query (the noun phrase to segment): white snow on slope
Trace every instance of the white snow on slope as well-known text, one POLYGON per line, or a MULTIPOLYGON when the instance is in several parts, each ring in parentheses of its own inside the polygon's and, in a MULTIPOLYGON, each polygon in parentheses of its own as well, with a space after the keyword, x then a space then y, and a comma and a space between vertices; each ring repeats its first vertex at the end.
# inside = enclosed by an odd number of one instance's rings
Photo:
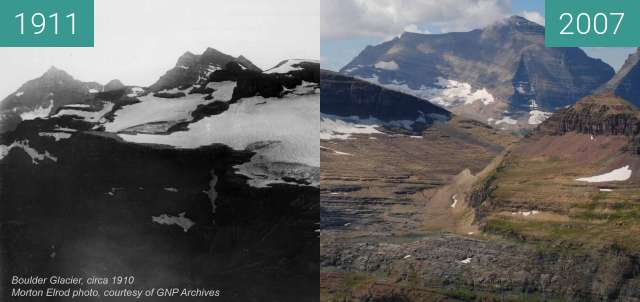
POLYGON ((176 216, 172 216, 165 214, 158 216, 152 216, 152 221, 159 224, 172 225, 176 225, 182 228, 186 233, 195 223, 190 219, 184 216, 187 214, 183 212, 176 216))
POLYGON ((21 148, 31 157, 33 165, 37 165, 39 162, 44 160, 45 158, 55 162, 57 162, 57 158, 53 156, 47 151, 40 153, 35 149, 29 146, 28 139, 23 141, 17 141, 8 146, 4 145, 0 145, 0 160, 1 160, 8 155, 10 151, 14 148, 21 148))
POLYGON ((98 90, 94 89, 89 89, 88 92, 92 94, 95 94, 99 92, 98 90))
POLYGON ((460 261, 459 262, 463 264, 467 264, 471 263, 472 258, 470 257, 469 257, 465 259, 460 261))
POLYGON ((320 94, 300 96, 288 96, 281 99, 273 98, 264 98, 260 96, 242 99, 231 105, 228 110, 220 114, 207 117, 189 125, 187 131, 181 131, 166 135, 138 134, 137 135, 123 134, 118 135, 125 140, 132 142, 170 145, 179 148, 195 148, 216 143, 223 144, 237 150, 250 149, 257 153, 250 162, 237 166, 238 172, 255 180, 249 183, 255 186, 264 186, 271 183, 284 182, 280 179, 285 176, 297 179, 311 177, 310 183, 317 184, 319 161, 319 142, 317 135, 319 128, 318 113, 320 109, 320 94))
POLYGON ((63 109, 58 112, 54 117, 58 117, 66 115, 73 116, 80 118, 86 121, 94 123, 100 121, 101 118, 112 110, 115 104, 108 102, 103 102, 103 106, 101 110, 97 111, 89 111, 70 109, 63 109))
MULTIPOLYGON (((187 121, 192 119, 191 113, 196 109, 198 105, 207 104, 215 100, 204 100, 204 96, 200 94, 192 94, 179 98, 164 98, 156 97, 151 94, 147 95, 139 98, 140 102, 126 106, 115 112, 113 121, 105 124, 105 130, 108 132, 116 132, 124 130, 131 127, 138 126, 154 122, 177 121, 187 121)), ((226 93, 226 89, 221 89, 222 93, 226 93)), ((235 81, 232 86, 235 87, 235 81)))
POLYGON ((232 81, 224 81, 222 82, 211 82, 207 84, 206 88, 211 88, 215 90, 212 94, 213 100, 222 101, 230 101, 233 95, 233 92, 237 85, 237 83, 232 81))
POLYGON ((63 107, 68 108, 90 108, 91 106, 87 104, 68 104, 70 105, 66 105, 63 107))
POLYGON ((304 68, 298 67, 294 67, 293 65, 299 64, 305 62, 316 63, 320 63, 316 60, 298 59, 290 59, 286 61, 286 62, 279 66, 273 68, 266 71, 264 71, 264 73, 271 74, 284 74, 288 73, 292 71, 302 70, 304 68))
POLYGON ((575 179, 578 181, 593 183, 601 182, 618 181, 624 181, 629 179, 632 175, 632 171, 629 165, 623 167, 604 174, 599 175, 590 177, 575 179))
POLYGON ((531 125, 536 125, 540 124, 550 117, 553 113, 546 112, 539 110, 533 110, 528 113, 530 114, 528 122, 531 125))
POLYGON ((457 197, 457 194, 454 194, 452 197, 453 202, 450 207, 453 208, 455 208, 457 204, 458 201, 456 197, 457 197))
POLYGON ((51 112, 53 108, 54 104, 54 100, 50 100, 50 103, 48 107, 44 107, 40 106, 29 112, 25 112, 20 114, 20 116, 23 121, 28 120, 33 120, 37 118, 44 118, 48 116, 51 112))
POLYGON ((348 153, 339 151, 334 149, 322 146, 320 146, 321 150, 326 150, 338 155, 342 155, 353 156, 353 154, 348 153))
POLYGON ((72 134, 64 132, 41 132, 37 134, 43 137, 45 136, 52 137, 54 138, 56 142, 62 140, 70 138, 72 135, 72 134))
POLYGON ((378 120, 374 118, 361 119, 356 116, 348 117, 341 117, 333 115, 321 114, 320 129, 320 140, 340 139, 343 140, 350 138, 352 134, 374 134, 383 133, 375 129, 383 124, 378 120))
POLYGON ((18 91, 15 95, 16 97, 20 97, 25 93, 21 91, 19 93, 18 91))
POLYGON ((393 60, 388 62, 382 61, 380 61, 375 64, 374 65, 375 68, 384 70, 388 70, 392 71, 394 70, 398 70, 399 68, 398 64, 394 61, 393 60))
POLYGON ((395 80, 391 83, 385 84, 380 83, 377 74, 372 77, 368 78, 357 77, 363 80, 394 90, 415 96, 431 102, 432 103, 448 108, 472 104, 479 101, 486 105, 496 102, 494 98, 485 88, 474 90, 470 84, 442 78, 438 78, 437 82, 431 87, 422 85, 417 89, 413 89, 403 82, 395 80))
POLYGON ((517 124, 517 120, 512 119, 511 117, 506 116, 501 119, 502 120, 497 120, 493 123, 496 125, 499 125, 504 123, 505 124, 513 125, 517 124))

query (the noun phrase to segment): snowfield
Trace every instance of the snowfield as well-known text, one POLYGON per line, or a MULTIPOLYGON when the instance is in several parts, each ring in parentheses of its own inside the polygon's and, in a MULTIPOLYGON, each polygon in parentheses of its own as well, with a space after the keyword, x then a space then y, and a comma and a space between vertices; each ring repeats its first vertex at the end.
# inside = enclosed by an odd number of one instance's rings
POLYGON ((550 117, 553 113, 546 112, 539 110, 533 110, 528 113, 530 114, 528 122, 531 125, 536 125, 540 124, 550 117))
POLYGON ((625 181, 629 179, 632 175, 632 171, 629 165, 623 167, 604 174, 599 175, 590 177, 575 179, 578 181, 593 183, 603 182, 618 181, 625 181))
POLYGON ((390 83, 384 84, 380 82, 377 74, 369 78, 357 77, 360 79, 394 90, 418 97, 444 107, 449 108, 472 104, 479 101, 486 105, 490 104, 495 102, 495 98, 485 88, 474 90, 470 84, 448 79, 440 78, 430 87, 422 85, 417 89, 413 89, 403 82, 395 80, 390 83))
MULTIPOLYGON (((189 94, 184 97, 171 99, 156 97, 150 94, 139 98, 140 102, 135 104, 125 106, 114 113, 114 120, 105 124, 105 130, 108 132, 118 132, 133 127, 155 122, 164 122, 171 121, 175 122, 188 121, 192 119, 191 113, 200 105, 208 104, 216 100, 222 100, 227 101, 231 99, 231 96, 236 84, 235 82, 220 82, 210 88, 219 89, 213 93, 214 99, 210 100, 204 100, 204 95, 200 94, 189 94)), ((174 90, 167 90, 167 92, 180 92, 175 88, 174 90)))
POLYGON ((103 106, 101 110, 97 111, 89 111, 70 109, 63 109, 58 112, 54 117, 58 117, 66 115, 73 116, 80 118, 88 122, 96 123, 112 110, 115 104, 108 102, 103 102, 103 106))
POLYGON ((211 82, 205 87, 210 88, 215 90, 212 94, 213 100, 222 101, 230 101, 233 95, 233 92, 237 85, 237 83, 232 81, 224 81, 222 82, 211 82))
POLYGON ((23 121, 28 120, 33 120, 37 118, 46 118, 51 112, 54 106, 54 100, 50 100, 50 103, 48 107, 41 107, 43 106, 38 107, 31 111, 22 113, 21 112, 20 116, 23 121))
POLYGON ((14 148, 20 148, 30 156, 34 165, 38 165, 39 162, 48 159, 52 161, 57 162, 57 158, 53 156, 47 151, 40 153, 35 149, 29 146, 29 140, 25 140, 23 141, 17 141, 8 146, 4 145, 0 145, 0 160, 1 160, 8 155, 10 151, 14 148))
POLYGON ((165 214, 158 216, 152 216, 152 221, 159 224, 170 225, 175 225, 183 228, 183 232, 187 232, 195 223, 190 219, 184 216, 187 214, 184 211, 177 216, 172 216, 165 214))
POLYGON ((378 120, 374 118, 361 119, 356 116, 350 117, 342 117, 325 114, 321 114, 320 121, 320 140, 340 139, 343 140, 351 138, 351 134, 381 134, 383 133, 375 129, 383 124, 378 120))
POLYGON ((273 68, 266 71, 264 71, 264 73, 269 74, 285 74, 294 71, 302 70, 303 68, 299 67, 295 67, 292 65, 294 65, 306 62, 314 63, 318 63, 320 62, 315 60, 297 59, 289 59, 281 65, 273 68))
POLYGON ((195 148, 217 143, 226 145, 236 150, 251 150, 256 152, 250 162, 237 166, 238 172, 254 180, 251 184, 255 186, 263 186, 273 183, 284 182, 281 177, 312 178, 311 183, 316 185, 319 174, 319 142, 317 135, 319 128, 318 113, 320 109, 320 94, 302 96, 288 96, 281 99, 273 98, 264 98, 260 96, 242 99, 231 105, 228 110, 218 115, 210 116, 189 125, 187 131, 181 131, 166 135, 140 134, 118 134, 124 140, 137 143, 145 143, 169 145, 179 148, 195 148))

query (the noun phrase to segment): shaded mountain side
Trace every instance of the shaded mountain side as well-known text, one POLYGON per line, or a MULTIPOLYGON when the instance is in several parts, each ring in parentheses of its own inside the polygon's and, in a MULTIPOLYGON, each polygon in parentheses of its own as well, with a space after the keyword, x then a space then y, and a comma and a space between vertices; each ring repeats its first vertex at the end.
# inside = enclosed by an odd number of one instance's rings
POLYGON ((151 91, 155 92, 167 89, 179 88, 183 89, 188 86, 199 83, 201 80, 205 79, 213 72, 222 68, 231 62, 236 62, 243 66, 244 68, 258 72, 262 71, 243 56, 236 58, 212 48, 207 48, 204 53, 198 55, 188 52, 182 55, 178 60, 175 67, 167 72, 166 74, 160 77, 158 81, 149 87, 151 91))
MULTIPOLYGON (((515 117, 533 109, 549 112, 574 103, 579 99, 590 94, 613 77, 615 71, 601 60, 590 58, 580 48, 547 48, 544 44, 544 27, 518 16, 515 16, 485 28, 466 32, 435 34, 404 33, 399 37, 375 46, 369 46, 339 71, 345 74, 377 82, 383 85, 415 95, 487 122, 487 118, 499 120, 506 115, 515 117), (462 95, 453 95, 463 90, 467 91, 462 95), (494 99, 487 97, 484 88, 494 99)), ((527 123, 525 118, 524 124, 535 125, 535 123, 527 123)))
POLYGON ((322 69, 321 73, 322 113, 346 117, 351 116, 357 116, 364 119, 371 117, 384 121, 407 120, 413 121, 425 117, 425 122, 429 124, 438 119, 447 119, 451 117, 451 113, 444 109, 416 97, 392 90, 351 77, 328 71, 322 69))
POLYGON ((601 91, 612 91, 614 94, 631 102, 637 106, 640 106, 640 47, 636 52, 630 55, 623 66, 609 82, 601 88, 601 91))
POLYGON ((27 119, 32 119, 41 116, 47 116, 50 112, 54 112, 61 107, 70 104, 81 103, 86 100, 93 98, 93 94, 102 91, 103 86, 97 83, 91 82, 81 82, 62 70, 52 67, 40 77, 27 82, 20 87, 16 92, 8 96, 0 102, 0 133, 10 131, 14 129, 20 121, 27 119))

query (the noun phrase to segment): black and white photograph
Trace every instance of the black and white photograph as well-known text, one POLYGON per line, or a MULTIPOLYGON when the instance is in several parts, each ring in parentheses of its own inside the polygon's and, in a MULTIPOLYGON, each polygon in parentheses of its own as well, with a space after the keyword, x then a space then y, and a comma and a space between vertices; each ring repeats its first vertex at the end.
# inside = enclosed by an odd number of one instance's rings
POLYGON ((314 0, 262 1, 117 1, 95 0, 95 48, 0 48, 0 100, 0 270, 1 274, 0 301, 72 301, 68 288, 78 301, 318 301, 319 274, 319 118, 320 98, 319 75, 319 2, 314 0), (144 290, 155 290, 153 298, 145 298, 144 290))

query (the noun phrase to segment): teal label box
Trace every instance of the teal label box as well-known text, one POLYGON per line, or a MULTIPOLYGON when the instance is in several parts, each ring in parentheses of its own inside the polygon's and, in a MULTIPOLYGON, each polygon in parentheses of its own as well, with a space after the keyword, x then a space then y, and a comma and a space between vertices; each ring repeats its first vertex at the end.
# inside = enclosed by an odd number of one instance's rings
POLYGON ((635 47, 640 46, 640 1, 636 0, 545 0, 545 21, 546 25, 545 38, 545 44, 549 47, 635 47))
POLYGON ((0 0, 0 47, 94 47, 94 0, 0 0))

